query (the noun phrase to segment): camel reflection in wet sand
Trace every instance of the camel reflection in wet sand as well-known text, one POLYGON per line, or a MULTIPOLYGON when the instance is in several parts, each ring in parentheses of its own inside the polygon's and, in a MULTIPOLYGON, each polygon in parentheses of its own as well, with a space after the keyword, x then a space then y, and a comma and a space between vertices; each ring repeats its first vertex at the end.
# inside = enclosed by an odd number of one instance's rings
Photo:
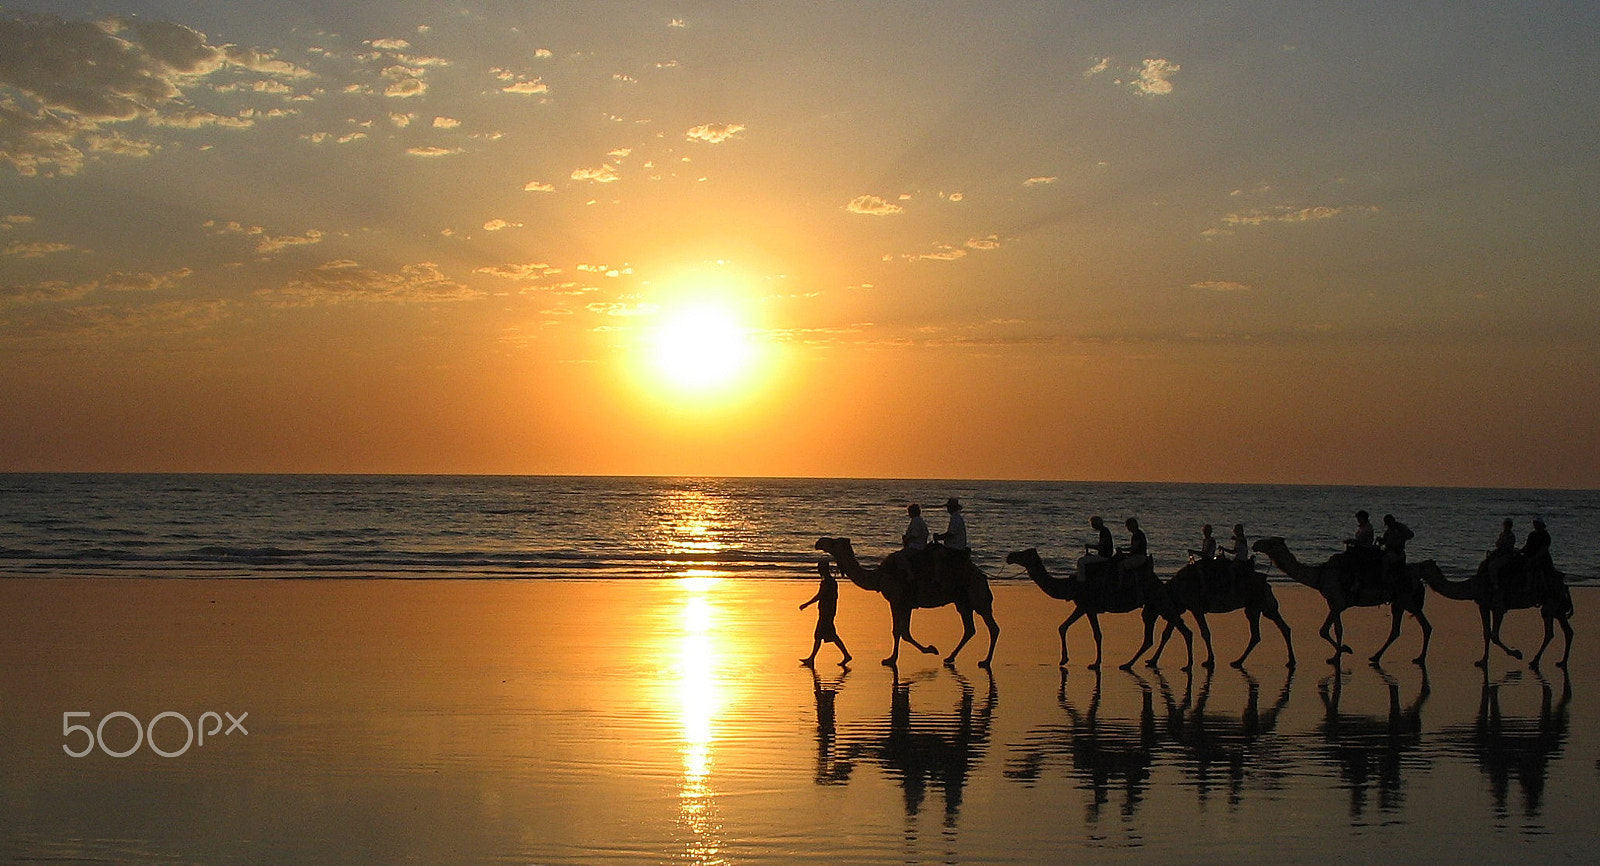
POLYGON ((1571 681, 1563 669, 1561 694, 1558 702, 1554 700, 1552 684, 1542 675, 1535 675, 1542 694, 1537 718, 1508 716, 1502 711, 1501 688, 1521 681, 1521 671, 1513 672, 1495 682, 1484 676, 1477 716, 1473 723, 1451 727, 1442 733, 1445 741, 1455 750, 1472 756, 1489 782, 1497 820, 1504 821, 1509 817, 1507 805, 1511 780, 1515 778, 1521 790, 1523 819, 1536 824, 1541 817, 1544 790, 1550 766, 1563 752, 1569 733, 1569 707, 1572 696, 1571 681))
POLYGON ((1421 667, 1421 682, 1415 698, 1402 707, 1400 681, 1380 666, 1373 666, 1388 688, 1388 711, 1382 715, 1347 713, 1340 709, 1344 680, 1349 675, 1341 672, 1324 677, 1317 685, 1326 714, 1316 730, 1322 739, 1320 759, 1336 767, 1350 798, 1349 812, 1352 823, 1360 823, 1364 818, 1371 788, 1377 788, 1379 811, 1386 813, 1398 811, 1404 800, 1404 775, 1407 770, 1426 767, 1429 762, 1422 748, 1422 726, 1421 711, 1431 692, 1427 668, 1421 667))
POLYGON ((1214 712, 1209 706, 1214 674, 1208 671, 1195 691, 1192 678, 1185 678, 1183 697, 1179 700, 1164 675, 1157 671, 1163 713, 1157 713, 1156 688, 1137 671, 1124 673, 1141 691, 1137 718, 1105 718, 1101 709, 1103 679, 1096 675, 1087 710, 1080 712, 1067 696, 1068 676, 1063 672, 1057 697, 1067 723, 1036 727, 1014 750, 1015 756, 1007 762, 1005 777, 1028 784, 1037 783, 1050 763, 1064 761, 1080 788, 1092 794, 1086 806, 1086 820, 1097 824, 1115 789, 1122 791, 1118 812, 1125 822, 1134 818, 1145 797, 1158 754, 1174 753, 1177 765, 1193 782, 1200 799, 1206 801, 1215 781, 1215 768, 1222 767, 1228 780, 1230 805, 1239 803, 1246 781, 1274 763, 1267 759, 1275 748, 1272 735, 1289 700, 1294 671, 1286 669, 1284 681, 1271 708, 1261 710, 1259 682, 1249 672, 1239 671, 1247 687, 1246 707, 1237 715, 1214 712))
POLYGON ((1202 804, 1207 801, 1214 786, 1221 780, 1227 785, 1229 807, 1237 807, 1241 802, 1246 782, 1251 779, 1274 788, 1287 774, 1287 761, 1279 756, 1281 742, 1274 736, 1279 719, 1289 702, 1294 673, 1292 668, 1286 671, 1282 684, 1272 705, 1265 710, 1261 708, 1261 685, 1248 671, 1241 671, 1247 690, 1245 706, 1239 714, 1216 713, 1208 710, 1213 679, 1211 671, 1207 671, 1192 705, 1187 696, 1181 705, 1173 703, 1163 680, 1163 693, 1167 695, 1169 717, 1174 720, 1175 744, 1182 754, 1181 770, 1192 779, 1202 804))
POLYGON ((944 803, 944 825, 947 830, 955 829, 965 787, 973 770, 988 749, 991 721, 999 698, 992 673, 987 674, 987 691, 980 702, 970 680, 948 665, 943 669, 958 682, 960 694, 954 709, 938 713, 912 709, 913 683, 938 677, 938 671, 929 671, 912 679, 901 679, 897 670, 893 678, 888 717, 840 724, 835 713, 836 698, 849 672, 829 681, 812 671, 817 715, 817 753, 815 782, 822 785, 847 784, 857 764, 866 761, 881 767, 902 786, 907 820, 919 815, 930 786, 941 792, 944 803))

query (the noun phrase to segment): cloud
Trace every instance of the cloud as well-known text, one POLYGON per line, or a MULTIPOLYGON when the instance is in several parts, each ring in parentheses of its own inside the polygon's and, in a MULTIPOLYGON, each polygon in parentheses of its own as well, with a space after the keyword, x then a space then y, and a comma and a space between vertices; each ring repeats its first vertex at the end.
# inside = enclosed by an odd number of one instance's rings
POLYGON ((571 179, 576 180, 603 183, 609 183, 621 180, 615 166, 608 164, 595 168, 583 168, 575 169, 571 174, 571 179))
POLYGON ((100 287, 109 291, 126 292, 153 292, 170 288, 178 281, 191 276, 193 272, 190 268, 181 268, 162 274, 113 272, 100 280, 100 287))
POLYGON ((1028 187, 1033 187, 1054 184, 1060 181, 1059 176, 1034 176, 1023 181, 1023 186, 1028 187))
POLYGON ((0 250, 0 256, 15 256, 23 258, 40 258, 52 254, 70 251, 76 249, 72 244, 53 242, 15 242, 0 250))
POLYGON ((1096 57, 1094 61, 1083 73, 1083 78, 1090 78, 1106 71, 1109 65, 1110 57, 1096 57))
POLYGON ((847 203, 846 208, 849 212, 864 215, 882 216, 898 214, 904 211, 902 207, 875 195, 861 195, 847 203))
POLYGON ((402 38, 381 38, 364 43, 376 49, 386 51, 401 51, 409 49, 412 47, 410 42, 402 38))
POLYGON ((516 81, 506 86, 501 88, 501 92, 513 94, 534 95, 547 94, 550 88, 539 78, 525 80, 516 81))
POLYGON ((392 65, 382 69, 381 76, 390 82, 383 91, 385 96, 397 98, 409 98, 419 96, 426 92, 427 84, 422 78, 423 70, 400 65, 392 65))
POLYGON ((300 236, 289 235, 283 236, 263 236, 257 245, 256 250, 258 254, 267 255, 274 254, 292 246, 302 246, 320 243, 325 235, 320 230, 312 229, 300 236))
POLYGON ((615 317, 631 317, 652 315, 657 313, 661 309, 658 305, 646 302, 629 303, 628 302, 596 302, 587 304, 585 308, 591 312, 598 314, 615 317))
POLYGON ((1216 280, 1192 282, 1190 288, 1222 293, 1249 292, 1253 288, 1247 284, 1232 281, 1216 280))
POLYGON ((468 300, 481 297, 482 293, 447 278, 435 263, 427 262, 403 265, 398 272, 387 272, 366 268, 351 260, 334 260, 305 272, 282 288, 256 292, 259 297, 282 306, 305 306, 357 302, 432 303, 468 300))
POLYGON ((1146 58, 1137 80, 1133 84, 1134 88, 1143 95, 1155 96, 1170 94, 1173 90, 1171 79, 1182 67, 1163 58, 1146 58))
POLYGON ((518 228, 523 227, 523 223, 516 223, 497 218, 487 221, 482 226, 484 230, 493 232, 503 230, 509 228, 518 228))
POLYGON ((538 181, 529 181, 523 187, 523 191, 546 192, 554 191, 555 187, 551 184, 538 181))
POLYGON ((1285 206, 1259 208, 1224 215, 1222 222, 1231 226, 1258 226, 1270 223, 1299 223, 1325 220, 1347 215, 1371 215, 1379 212, 1379 207, 1367 205, 1348 206, 1319 206, 1300 208, 1285 206))
POLYGON ((459 119, 443 116, 435 116, 432 122, 432 127, 438 129, 450 129, 459 127, 462 123, 459 119))
POLYGON ((973 238, 966 241, 965 246, 971 249, 983 251, 987 251, 997 249, 1002 245, 997 235, 992 234, 986 236, 973 238))
MULTIPOLYGON (((107 304, 41 307, 0 320, 0 337, 39 338, 84 335, 106 338, 129 334, 146 337, 152 334, 174 334, 194 332, 210 327, 225 317, 230 306, 222 300, 200 300, 182 301, 169 300, 135 305, 107 304)), ((0 290, 0 301, 4 301, 4 290, 0 290)))
POLYGON ((941 244, 933 252, 906 256, 912 260, 947 261, 954 261, 968 256, 967 250, 951 246, 947 244, 941 244))
POLYGON ((560 269, 543 262, 534 262, 530 263, 512 263, 480 267, 474 270, 474 273, 480 273, 514 281, 532 281, 548 276, 560 273, 560 269))
POLYGON ((713 124, 704 124, 690 128, 685 134, 688 139, 714 144, 721 143, 733 137, 746 129, 746 125, 734 123, 715 123, 713 124))
POLYGON ((460 148, 448 148, 436 146, 428 146, 424 147, 414 147, 406 149, 406 153, 410 155, 428 158, 439 157, 459 154, 465 151, 460 148))
POLYGON ((134 156, 147 155, 155 148, 120 145, 126 139, 94 139, 102 125, 146 118, 154 125, 185 127, 250 125, 246 118, 211 115, 181 103, 184 90, 227 64, 278 75, 299 75, 305 72, 257 50, 208 44, 204 33, 170 22, 107 18, 95 22, 71 21, 47 14, 0 19, 0 156, 23 175, 74 174, 83 168, 82 142, 99 152, 134 156))
POLYGON ((170 288, 177 282, 193 274, 190 268, 180 268, 162 274, 113 272, 100 278, 76 283, 58 280, 44 281, 31 284, 16 284, 0 287, 0 306, 45 303, 79 300, 98 290, 122 293, 148 293, 170 288))

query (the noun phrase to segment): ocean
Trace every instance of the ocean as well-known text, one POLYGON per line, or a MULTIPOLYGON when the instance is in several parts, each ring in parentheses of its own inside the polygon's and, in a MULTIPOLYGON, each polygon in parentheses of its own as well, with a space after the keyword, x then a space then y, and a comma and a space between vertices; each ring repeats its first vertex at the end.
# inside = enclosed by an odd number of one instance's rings
POLYGON ((1122 544, 1124 518, 1136 516, 1147 533, 1159 572, 1170 573, 1183 564, 1208 521, 1223 544, 1235 522, 1245 523, 1249 538, 1282 535, 1303 561, 1316 562, 1337 551, 1353 531, 1355 510, 1394 514, 1417 534, 1407 549, 1412 560, 1435 559, 1451 575, 1474 570, 1508 516, 1521 538, 1539 516, 1550 526, 1556 564, 1575 582, 1600 580, 1600 491, 1070 482, 700 478, 116 474, 0 474, 0 574, 152 577, 262 577, 637 578, 690 574, 754 578, 806 576, 818 556, 812 545, 820 535, 849 535, 865 558, 893 550, 906 523, 905 504, 919 501, 934 532, 944 529, 943 502, 954 495, 962 502, 976 561, 995 579, 1026 579, 1003 561, 1008 551, 1037 546, 1052 568, 1065 569, 1091 538, 1088 517, 1102 514, 1122 544))

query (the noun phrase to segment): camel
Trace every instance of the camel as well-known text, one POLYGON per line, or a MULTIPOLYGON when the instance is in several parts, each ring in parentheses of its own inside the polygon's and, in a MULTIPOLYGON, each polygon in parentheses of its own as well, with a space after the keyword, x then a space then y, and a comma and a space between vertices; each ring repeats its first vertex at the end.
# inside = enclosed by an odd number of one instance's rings
POLYGON ((1479 572, 1463 580, 1450 582, 1436 569, 1423 574, 1428 586, 1446 598, 1472 601, 1477 604, 1481 618, 1484 643, 1483 655, 1474 665, 1487 668, 1491 642, 1514 659, 1522 660, 1522 653, 1505 645, 1499 636, 1503 619, 1508 610, 1539 608, 1544 624, 1544 641, 1530 663, 1530 668, 1538 670, 1544 653, 1552 641, 1555 622, 1559 622, 1565 635, 1565 652, 1556 667, 1565 669, 1570 655, 1573 632, 1569 620, 1573 613, 1572 596, 1564 581, 1564 575, 1556 574, 1561 580, 1544 587, 1531 586, 1534 581, 1506 581, 1499 594, 1492 588, 1489 575, 1480 568, 1479 572))
POLYGON ((986 575, 969 561, 951 560, 926 575, 910 575, 900 564, 902 558, 890 554, 877 567, 865 567, 858 561, 849 538, 821 537, 816 543, 815 548, 832 556, 845 576, 862 589, 881 594, 889 604, 892 616, 893 652, 881 663, 891 667, 897 664, 902 639, 924 654, 935 654, 939 651, 931 645, 923 645, 912 638, 910 626, 912 611, 917 608, 936 608, 954 604, 961 616, 965 633, 956 647, 943 661, 952 666, 960 652, 976 633, 973 617, 974 611, 984 619, 990 638, 988 653, 978 666, 987 668, 991 665, 1000 629, 993 615, 993 597, 986 575))
POLYGON ((1424 666, 1433 627, 1423 612, 1426 589, 1423 576, 1428 570, 1438 571, 1438 566, 1432 561, 1406 564, 1404 579, 1385 586, 1363 589, 1352 596, 1345 592, 1342 568, 1333 561, 1320 565, 1304 565, 1291 553, 1282 537, 1267 537, 1257 541, 1251 548, 1268 556, 1275 566, 1292 579, 1319 591, 1328 606, 1328 615, 1318 633, 1334 647, 1335 654, 1327 663, 1338 666, 1342 654, 1354 652, 1343 641, 1342 612, 1349 607, 1367 607, 1390 604, 1392 611, 1391 630, 1386 642, 1368 659, 1373 666, 1379 665, 1384 653, 1398 638, 1404 613, 1410 612, 1422 628, 1422 645, 1420 653, 1412 662, 1424 666))
POLYGON ((1153 633, 1155 618, 1163 618, 1184 636, 1189 657, 1182 671, 1190 671, 1193 664, 1192 632, 1181 620, 1182 608, 1172 599, 1151 567, 1140 570, 1133 584, 1123 588, 1109 586, 1097 588, 1075 577, 1057 578, 1049 573, 1035 547, 1007 554, 1006 563, 1022 565, 1035 583, 1049 596, 1074 603, 1074 610, 1059 628, 1061 647, 1060 667, 1068 665, 1067 631, 1074 622, 1086 616, 1089 620, 1096 644, 1096 657, 1089 669, 1099 671, 1103 657, 1102 634, 1098 619, 1099 614, 1141 611, 1144 623, 1144 643, 1131 659, 1119 667, 1127 671, 1154 644, 1153 633))
MULTIPOLYGON (((1207 658, 1201 665, 1208 669, 1213 668, 1215 660, 1210 631, 1206 618, 1206 613, 1226 613, 1243 609, 1250 626, 1250 640, 1243 653, 1229 665, 1239 670, 1260 641, 1260 619, 1263 614, 1277 626, 1283 635, 1288 655, 1287 667, 1294 668, 1296 663, 1289 627, 1279 611, 1279 604, 1264 573, 1257 571, 1252 560, 1247 577, 1231 579, 1226 589, 1211 589, 1207 587, 1204 574, 1205 562, 1196 562, 1183 566, 1166 584, 1169 596, 1196 619, 1207 653, 1207 658)), ((1169 625, 1149 663, 1154 667, 1165 648, 1173 630, 1169 625)), ((1214 566, 1233 567, 1232 563, 1214 562, 1214 566)))

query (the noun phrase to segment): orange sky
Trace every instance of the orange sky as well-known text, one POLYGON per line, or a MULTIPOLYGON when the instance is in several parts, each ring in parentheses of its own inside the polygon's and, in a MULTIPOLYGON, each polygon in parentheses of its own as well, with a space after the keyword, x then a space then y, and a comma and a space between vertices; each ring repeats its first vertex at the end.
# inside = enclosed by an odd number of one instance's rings
POLYGON ((0 471, 69 470, 814 475, 1595 487, 1600 481, 1595 237, 1597 152, 1592 9, 1551 10, 1572 20, 1508 18, 1493 4, 1463 4, 1447 18, 1244 3, 1200 10, 1108 4, 907 4, 905 16, 814 4, 527 4, 519 7, 264 3, 239 8, 170 3, 13 4, 0 23, 0 471), (655 374, 654 335, 684 302, 706 299, 738 320, 757 362, 715 395, 696 396, 655 374))

